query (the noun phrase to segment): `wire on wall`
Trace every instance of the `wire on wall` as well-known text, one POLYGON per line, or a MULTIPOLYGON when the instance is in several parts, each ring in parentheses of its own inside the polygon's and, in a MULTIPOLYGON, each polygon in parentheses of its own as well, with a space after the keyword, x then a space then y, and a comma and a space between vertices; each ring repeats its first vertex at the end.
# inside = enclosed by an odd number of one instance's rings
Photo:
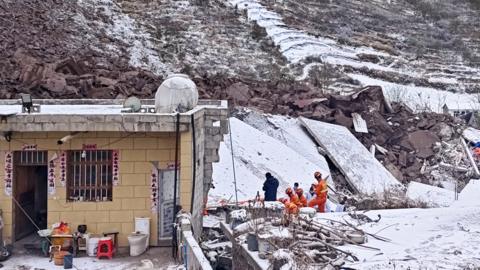
POLYGON ((232 132, 233 134, 232 129, 230 121, 230 116, 228 119, 229 132, 230 140, 231 155, 233 172, 234 183, 235 193, 235 203, 237 209, 238 207, 238 193, 236 175, 235 165, 234 152, 233 145, 232 132))

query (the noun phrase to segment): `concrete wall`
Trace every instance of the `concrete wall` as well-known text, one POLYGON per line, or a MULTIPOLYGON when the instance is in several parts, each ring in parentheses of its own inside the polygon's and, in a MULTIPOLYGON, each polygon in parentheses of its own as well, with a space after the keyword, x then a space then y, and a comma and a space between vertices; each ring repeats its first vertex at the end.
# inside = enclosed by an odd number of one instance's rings
MULTIPOLYGON (((119 150, 120 158, 119 169, 120 181, 119 185, 113 187, 113 202, 66 202, 66 188, 62 187, 57 176, 56 193, 48 196, 48 225, 60 221, 68 222, 74 231, 79 224, 87 224, 88 231, 98 233, 109 230, 116 230, 120 231, 119 240, 120 246, 128 245, 127 237, 134 229, 134 217, 151 217, 151 224, 150 245, 157 245, 157 213, 151 211, 150 173, 153 167, 151 161, 157 161, 160 168, 166 168, 168 163, 173 163, 175 156, 175 133, 131 133, 109 132, 92 132, 83 134, 60 146, 56 144, 57 140, 68 133, 51 132, 47 133, 36 132, 34 133, 13 133, 11 142, 0 141, 0 204, 6 225, 4 229, 4 239, 11 240, 12 232, 12 202, 11 197, 6 196, 4 190, 4 157, 5 151, 21 150, 24 144, 37 144, 39 150, 48 150, 49 158, 61 150, 81 150, 83 144, 97 144, 97 149, 119 150)), ((190 132, 183 132, 181 136, 180 165, 180 202, 184 209, 189 210, 191 197, 192 184, 192 136, 190 132)), ((60 171, 57 163, 56 174, 60 171)))
POLYGON ((203 211, 205 204, 204 199, 208 198, 208 191, 211 186, 213 170, 212 163, 219 161, 218 149, 221 141, 223 141, 223 135, 228 132, 228 127, 227 122, 228 112, 226 109, 222 110, 214 109, 207 109, 194 115, 196 155, 195 174, 196 180, 194 190, 194 202, 192 212, 192 225, 194 234, 197 239, 201 235, 203 215, 203 211))
POLYGON ((186 248, 186 255, 184 259, 184 264, 187 270, 213 270, 209 262, 206 258, 202 251, 202 250, 190 231, 183 231, 183 237, 184 241, 183 242, 186 248))

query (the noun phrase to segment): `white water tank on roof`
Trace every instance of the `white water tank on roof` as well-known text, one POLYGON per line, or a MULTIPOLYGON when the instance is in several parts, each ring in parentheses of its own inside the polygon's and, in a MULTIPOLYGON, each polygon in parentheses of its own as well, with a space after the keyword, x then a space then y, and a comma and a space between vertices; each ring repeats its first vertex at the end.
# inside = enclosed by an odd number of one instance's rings
POLYGON ((155 95, 155 107, 157 113, 163 113, 184 112, 188 111, 192 109, 197 105, 198 101, 198 92, 195 84, 187 75, 183 74, 173 74, 168 76, 166 80, 161 84, 157 91, 155 95))

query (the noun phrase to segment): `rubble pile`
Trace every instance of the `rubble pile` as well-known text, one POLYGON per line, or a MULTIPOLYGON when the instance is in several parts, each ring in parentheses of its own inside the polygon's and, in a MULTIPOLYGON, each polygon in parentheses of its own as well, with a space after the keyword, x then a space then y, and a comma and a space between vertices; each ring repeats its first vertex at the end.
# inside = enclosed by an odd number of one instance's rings
POLYGON ((414 181, 436 185, 443 185, 455 178, 461 181, 467 181, 471 175, 466 154, 462 149, 459 139, 465 125, 463 121, 448 115, 425 112, 416 114, 407 107, 401 104, 390 104, 385 98, 380 86, 371 86, 362 89, 351 95, 346 96, 334 95, 329 95, 325 100, 310 104, 304 107, 304 111, 299 113, 308 115, 314 119, 345 126, 361 141, 366 148, 374 152, 375 157, 400 181, 407 183, 414 181), (367 131, 359 130, 358 124, 353 122, 360 118, 365 121, 367 131))
POLYGON ((2 89, 0 94, 2 98, 14 98, 17 93, 26 92, 30 93, 36 98, 76 98, 80 97, 99 98, 124 98, 133 95, 140 97, 152 97, 161 82, 161 78, 148 71, 134 69, 124 72, 120 72, 121 68, 114 65, 110 62, 102 64, 90 57, 79 59, 71 57, 48 63, 43 62, 39 59, 31 56, 24 51, 20 49, 14 53, 11 63, 16 66, 16 72, 11 72, 12 80, 16 82, 10 91, 2 89))
POLYGON ((225 235, 218 231, 210 229, 203 237, 208 240, 201 242, 201 247, 205 255, 214 269, 231 269, 232 265, 232 244, 225 235))
MULTIPOLYGON (((376 235, 368 234, 353 224, 347 221, 342 222, 330 220, 320 222, 312 218, 315 212, 303 211, 297 216, 284 214, 281 210, 274 214, 266 208, 251 207, 247 209, 247 219, 244 223, 238 224, 232 223, 235 240, 234 247, 239 244, 254 252, 258 250, 258 258, 269 261, 273 269, 283 269, 286 265, 292 267, 288 269, 340 269, 345 263, 358 261, 357 256, 338 247, 344 245, 355 245, 363 248, 376 250, 376 248, 365 245, 369 236, 384 241, 390 240, 376 235)), ((364 224, 370 222, 378 222, 382 217, 372 220, 364 215, 353 213, 351 218, 364 224)), ((304 210, 309 208, 301 208, 304 210)))
POLYGON ((117 50, 114 55, 108 50, 116 41, 109 39, 104 31, 98 31, 95 37, 89 36, 84 32, 86 25, 80 25, 77 20, 84 14, 90 14, 75 2, 71 1, 57 1, 53 0, 39 1, 30 0, 14 1, 7 0, 0 3, 0 12, 3 16, 0 20, 0 37, 2 41, 0 55, 0 98, 17 98, 19 93, 30 93, 35 98, 118 98, 134 95, 141 97, 151 97, 154 92, 161 82, 162 78, 148 71, 129 66, 129 57, 123 50, 117 50))

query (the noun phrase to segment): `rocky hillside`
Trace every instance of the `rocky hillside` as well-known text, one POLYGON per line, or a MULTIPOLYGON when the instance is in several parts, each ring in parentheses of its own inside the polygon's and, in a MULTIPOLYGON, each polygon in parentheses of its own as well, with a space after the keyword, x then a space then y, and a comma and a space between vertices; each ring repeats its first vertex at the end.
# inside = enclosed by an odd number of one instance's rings
POLYGON ((407 102, 413 109, 438 111, 446 102, 450 107, 471 104, 477 93, 480 81, 480 11, 477 0, 416 1, 408 0, 283 1, 261 0, 184 0, 180 1, 120 0, 86 0, 70 1, 48 0, 1 0, 0 5, 0 98, 11 98, 22 92, 29 92, 38 97, 70 98, 75 97, 113 98, 133 95, 150 98, 166 74, 173 72, 187 72, 198 84, 204 98, 228 98, 236 104, 257 107, 267 112, 297 115, 302 113, 303 104, 328 92, 346 93, 363 85, 372 84, 382 85, 389 99, 407 102), (457 94, 465 92, 475 95, 457 94))

